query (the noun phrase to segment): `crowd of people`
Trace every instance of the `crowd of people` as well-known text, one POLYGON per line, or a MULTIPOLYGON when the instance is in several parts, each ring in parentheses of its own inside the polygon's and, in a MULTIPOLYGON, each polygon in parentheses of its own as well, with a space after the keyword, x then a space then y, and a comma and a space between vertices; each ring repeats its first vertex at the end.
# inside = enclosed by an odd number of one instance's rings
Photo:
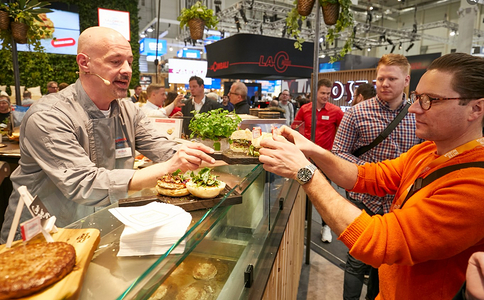
MULTIPOLYGON (((383 55, 377 66, 376 89, 370 84, 359 86, 355 93, 354 105, 344 113, 340 108, 329 102, 333 83, 327 79, 319 80, 314 101, 298 107, 285 89, 270 106, 286 118, 287 125, 273 131, 273 139, 262 140, 259 159, 265 170, 298 181, 322 218, 322 242, 332 242, 331 229, 349 250, 344 279, 344 299, 359 299, 365 274, 370 274, 367 299, 453 299, 483 299, 484 232, 481 228, 484 211, 484 168, 480 165, 484 152, 482 133, 484 118, 484 59, 461 53, 451 53, 435 59, 410 95, 403 93, 410 80, 410 64, 402 54, 383 55), (347 190, 346 198, 339 194, 331 183, 347 190), (316 124, 312 124, 312 110, 316 111, 316 124), (310 136, 314 125, 316 136, 310 136)), ((132 98, 127 97, 133 58, 131 46, 116 30, 100 27, 90 27, 79 36, 76 60, 79 68, 79 80, 63 89, 53 81, 47 84, 49 93, 32 105, 24 94, 26 105, 31 105, 23 118, 20 135, 20 164, 11 176, 13 190, 1 229, 0 242, 6 241, 20 196, 18 187, 25 185, 30 192, 38 196, 57 219, 57 225, 63 227, 127 195, 127 191, 155 186, 158 176, 178 170, 195 170, 202 164, 213 165, 212 149, 198 143, 180 145, 159 134, 148 121, 147 116, 183 116, 187 121, 195 112, 205 112, 222 107, 240 114, 249 113, 250 103, 245 83, 235 81, 220 103, 217 95, 204 94, 204 80, 194 75, 189 81, 191 98, 165 91, 164 85, 151 84, 145 94, 138 85, 132 98), (154 165, 138 170, 132 169, 136 150, 153 161, 154 165), (140 108, 137 104, 144 96, 146 103, 140 108)), ((11 111, 9 97, 0 96, 0 118, 7 116, 11 111)), ((30 218, 28 210, 23 211, 21 222, 30 218)))

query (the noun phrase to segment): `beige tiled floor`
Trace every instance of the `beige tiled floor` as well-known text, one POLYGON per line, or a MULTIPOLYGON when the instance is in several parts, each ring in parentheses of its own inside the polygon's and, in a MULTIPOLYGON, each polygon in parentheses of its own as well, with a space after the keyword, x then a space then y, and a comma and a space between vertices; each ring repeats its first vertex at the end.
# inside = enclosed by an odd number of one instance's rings
MULTIPOLYGON (((333 264, 315 252, 311 250, 310 259, 310 264, 306 265, 303 261, 297 300, 336 300, 343 299, 342 295, 343 291, 343 278, 344 274, 343 270, 333 264)), ((364 300, 366 293, 366 287, 365 285, 360 299, 364 300)))

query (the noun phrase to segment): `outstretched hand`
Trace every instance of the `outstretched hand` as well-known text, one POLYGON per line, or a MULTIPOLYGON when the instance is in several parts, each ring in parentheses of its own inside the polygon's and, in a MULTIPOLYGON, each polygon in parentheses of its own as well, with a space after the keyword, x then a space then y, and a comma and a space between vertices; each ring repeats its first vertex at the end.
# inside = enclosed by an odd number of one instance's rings
POLYGON ((466 274, 466 281, 467 279, 466 288, 466 298, 470 300, 484 300, 484 252, 476 252, 470 257, 466 274))
POLYGON ((178 169, 184 172, 188 170, 194 170, 198 169, 203 162, 211 164, 215 163, 215 159, 207 154, 214 153, 213 149, 200 143, 190 143, 182 145, 182 146, 168 162, 169 167, 173 169, 172 173, 178 169))
MULTIPOLYGON (((260 155, 259 160, 263 164, 263 168, 267 171, 282 176, 292 179, 295 179, 299 169, 308 165, 309 161, 300 149, 293 143, 287 140, 284 136, 274 133, 273 135, 273 139, 265 139, 260 142, 262 147, 259 151, 260 155)), ((286 136, 290 138, 294 141, 294 137, 286 132, 286 136)), ((289 127, 284 126, 282 132, 285 133, 284 128, 291 130, 289 127)))
POLYGON ((277 129, 276 133, 283 136, 284 137, 289 141, 295 144, 299 150, 300 150, 307 156, 309 156, 309 153, 314 150, 315 144, 309 140, 297 131, 287 126, 282 126, 281 128, 277 129))

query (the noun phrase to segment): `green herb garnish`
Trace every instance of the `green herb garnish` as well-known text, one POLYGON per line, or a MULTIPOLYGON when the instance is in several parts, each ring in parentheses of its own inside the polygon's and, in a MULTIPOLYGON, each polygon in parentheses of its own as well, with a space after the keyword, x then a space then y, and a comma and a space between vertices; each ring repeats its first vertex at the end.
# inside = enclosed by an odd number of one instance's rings
POLYGON ((195 175, 193 171, 191 173, 192 182, 196 183, 198 187, 199 186, 207 187, 218 186, 220 182, 221 181, 217 180, 217 176, 211 174, 211 169, 207 167, 205 167, 199 171, 198 174, 195 175))
POLYGON ((242 120, 237 114, 228 111, 221 108, 220 109, 212 110, 208 112, 198 113, 195 111, 191 111, 194 115, 189 124, 189 128, 192 132, 189 138, 198 137, 203 139, 216 140, 223 138, 229 138, 234 131, 235 131, 242 120))

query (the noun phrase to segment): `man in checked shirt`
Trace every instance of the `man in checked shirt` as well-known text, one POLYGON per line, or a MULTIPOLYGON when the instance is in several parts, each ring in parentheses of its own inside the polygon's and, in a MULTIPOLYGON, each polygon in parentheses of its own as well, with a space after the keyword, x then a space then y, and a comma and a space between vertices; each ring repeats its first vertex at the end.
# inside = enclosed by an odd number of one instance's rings
MULTIPOLYGON (((406 103, 406 96, 403 91, 409 85, 410 75, 410 65, 405 56, 398 54, 385 54, 379 61, 377 68, 376 88, 377 96, 362 102, 348 110, 343 117, 334 141, 332 152, 338 156, 351 162, 361 165, 367 162, 377 162, 398 157, 415 145, 423 141, 415 136, 415 114, 406 115, 388 137, 375 147, 357 157, 352 154, 356 149, 370 144, 392 121, 402 110, 406 103)), ((349 253, 345 269, 343 299, 347 300, 360 299, 365 272, 370 270, 370 278, 368 284, 367 299, 374 299, 378 293, 378 270, 373 268, 354 258, 349 253)), ((388 213, 395 195, 388 195, 381 197, 364 194, 349 192, 346 197, 359 208, 365 210, 369 215, 388 213)))

